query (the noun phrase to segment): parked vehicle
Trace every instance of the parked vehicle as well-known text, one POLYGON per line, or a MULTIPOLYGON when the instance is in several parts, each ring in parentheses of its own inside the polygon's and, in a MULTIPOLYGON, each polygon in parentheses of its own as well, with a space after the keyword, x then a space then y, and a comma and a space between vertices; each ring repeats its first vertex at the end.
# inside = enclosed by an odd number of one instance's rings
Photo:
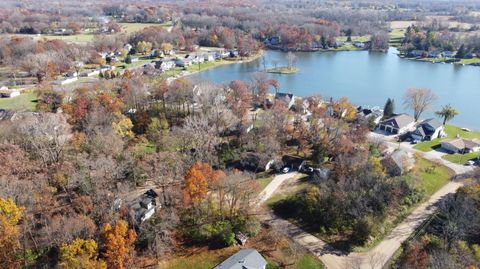
POLYGON ((282 169, 282 173, 286 173, 285 174, 289 172, 290 172, 290 168, 289 167, 285 167, 282 169))
POLYGON ((475 165, 475 161, 471 160, 468 160, 465 164, 465 165, 470 166, 471 166, 475 165))

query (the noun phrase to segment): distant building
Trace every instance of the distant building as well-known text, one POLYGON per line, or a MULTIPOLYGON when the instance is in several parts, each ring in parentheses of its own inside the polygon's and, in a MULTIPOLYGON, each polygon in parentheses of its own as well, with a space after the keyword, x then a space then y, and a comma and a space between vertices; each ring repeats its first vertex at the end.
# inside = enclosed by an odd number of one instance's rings
POLYGON ((242 249, 215 267, 213 269, 266 269, 267 262, 257 250, 253 249, 242 249))
POLYGON ((358 48, 365 48, 365 43, 361 42, 354 42, 353 45, 358 48))
POLYGON ((444 51, 443 53, 444 57, 449 58, 454 58, 456 54, 456 52, 450 51, 444 51))
POLYGON ((289 109, 294 105, 295 99, 293 94, 289 93, 281 93, 279 92, 275 94, 275 102, 280 101, 285 103, 289 109))
POLYGON ((264 40, 264 44, 266 45, 270 45, 275 46, 280 44, 281 42, 280 36, 275 36, 267 38, 264 40))

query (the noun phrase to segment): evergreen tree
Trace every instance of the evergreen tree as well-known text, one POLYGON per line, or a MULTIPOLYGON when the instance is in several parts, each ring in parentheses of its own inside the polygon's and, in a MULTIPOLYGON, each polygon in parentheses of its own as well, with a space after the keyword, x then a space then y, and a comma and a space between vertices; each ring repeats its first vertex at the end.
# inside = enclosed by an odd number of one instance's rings
POLYGON ((132 62, 132 60, 131 55, 128 55, 125 59, 125 63, 127 64, 131 64, 132 62))
POLYGON ((462 44, 458 50, 455 56, 455 57, 460 59, 465 58, 466 54, 466 52, 464 44, 462 44))
POLYGON ((384 118, 388 118, 392 116, 394 112, 395 108, 394 99, 388 98, 385 104, 384 109, 384 118))

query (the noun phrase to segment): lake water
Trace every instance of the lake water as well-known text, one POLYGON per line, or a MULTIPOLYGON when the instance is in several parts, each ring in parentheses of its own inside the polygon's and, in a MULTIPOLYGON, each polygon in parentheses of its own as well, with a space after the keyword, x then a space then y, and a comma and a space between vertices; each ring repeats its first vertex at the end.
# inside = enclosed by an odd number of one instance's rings
MULTIPOLYGON (((442 105, 450 104, 458 110, 460 114, 451 123, 464 127, 480 130, 480 67, 468 66, 459 66, 451 64, 435 64, 414 61, 398 58, 396 49, 391 48, 388 53, 380 53, 364 51, 324 52, 302 52, 296 53, 296 66, 301 70, 295 74, 267 74, 280 82, 281 91, 290 92, 298 96, 306 96, 319 94, 325 98, 346 96, 356 105, 383 107, 387 98, 394 98, 396 106, 396 112, 406 112, 401 102, 406 89, 411 88, 431 88, 438 96, 438 100, 432 109, 422 117, 433 117, 433 112, 439 109, 442 105)), ((263 70, 263 60, 259 59, 251 62, 225 65, 193 75, 193 79, 207 79, 217 83, 227 83, 234 79, 247 80, 256 72, 263 70)), ((278 51, 266 51, 264 57, 267 68, 273 66, 272 62, 279 61, 279 66, 287 64, 286 53, 278 51)))

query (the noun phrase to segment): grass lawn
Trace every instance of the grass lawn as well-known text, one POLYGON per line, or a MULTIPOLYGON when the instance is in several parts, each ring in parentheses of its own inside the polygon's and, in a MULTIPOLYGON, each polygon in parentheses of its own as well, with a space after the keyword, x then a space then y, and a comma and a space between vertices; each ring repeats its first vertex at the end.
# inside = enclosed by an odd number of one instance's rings
POLYGON ((447 136, 443 138, 438 138, 431 141, 427 141, 419 143, 413 148, 426 152, 433 150, 441 145, 441 141, 448 139, 452 139, 456 137, 458 135, 463 138, 471 138, 471 139, 475 138, 480 139, 480 132, 476 131, 472 131, 468 132, 461 130, 461 128, 452 125, 446 124, 444 128, 445 132, 447 136))
POLYGON ((312 187, 313 183, 308 180, 308 176, 301 175, 301 178, 297 178, 293 180, 284 182, 278 191, 275 192, 266 202, 267 205, 271 207, 272 206, 278 202, 282 200, 287 199, 286 198, 299 193, 311 187, 312 187))
MULTIPOLYGON (((414 170, 420 174, 421 182, 410 182, 420 188, 424 190, 426 198, 430 197, 434 193, 439 190, 442 186, 446 184, 454 174, 452 170, 444 166, 431 161, 427 160, 423 158, 417 158, 416 163, 414 170)), ((412 180, 410 177, 407 181, 412 180)))
POLYGON ((183 256, 177 256, 164 262, 160 264, 159 268, 164 269, 183 269, 187 268, 198 269, 210 269, 214 267, 220 263, 239 250, 239 247, 232 246, 234 247, 223 248, 225 249, 203 251, 194 254, 183 256))
POLYGON ((58 39, 67 42, 83 43, 92 42, 94 39, 95 35, 91 33, 81 33, 83 34, 69 35, 45 35, 35 36, 35 39, 39 39, 44 38, 48 40, 53 40, 58 39))
POLYGON ((296 264, 295 268, 298 269, 320 269, 324 268, 324 265, 315 257, 311 254, 305 254, 301 257, 300 257, 296 264))
POLYGON ((477 159, 480 153, 476 152, 471 152, 473 153, 461 154, 451 154, 442 156, 442 158, 451 162, 459 164, 465 164, 468 160, 477 159))
MULTIPOLYGON (((370 35, 365 35, 361 36, 351 36, 352 42, 366 42, 370 40, 370 35)), ((347 38, 347 36, 340 36, 335 39, 342 42, 346 42, 347 38)))
POLYGON ((36 104, 37 96, 36 92, 32 91, 27 91, 29 92, 24 92, 20 95, 12 98, 0 98, 0 109, 5 109, 21 111, 35 111, 36 109, 36 104))
POLYGON ((294 67, 275 67, 277 68, 273 68, 267 69, 268 74, 269 73, 284 74, 291 74, 296 73, 300 70, 298 68, 294 67))

